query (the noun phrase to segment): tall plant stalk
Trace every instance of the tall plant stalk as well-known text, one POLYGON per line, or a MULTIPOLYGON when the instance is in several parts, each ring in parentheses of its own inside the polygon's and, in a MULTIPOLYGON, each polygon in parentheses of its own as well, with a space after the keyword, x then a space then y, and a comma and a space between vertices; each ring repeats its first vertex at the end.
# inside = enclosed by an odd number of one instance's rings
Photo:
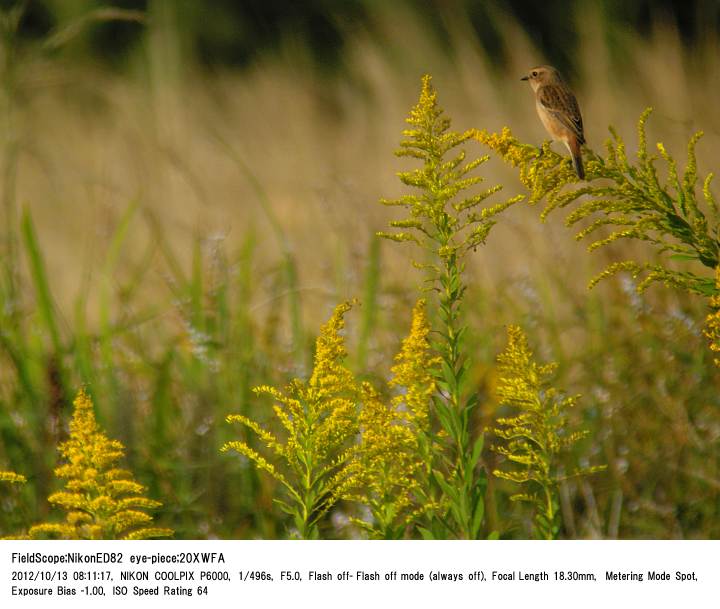
POLYGON ((515 197, 489 207, 481 207, 485 200, 502 188, 498 186, 476 191, 483 178, 472 174, 488 157, 466 160, 466 152, 459 148, 474 135, 471 131, 461 133, 450 130, 450 122, 439 105, 430 77, 423 78, 421 97, 406 121, 411 127, 403 132, 404 138, 396 154, 421 160, 422 168, 397 174, 403 183, 418 192, 392 200, 383 200, 382 204, 403 207, 408 213, 407 218, 391 222, 391 226, 403 230, 392 233, 379 233, 384 237, 400 242, 412 241, 430 254, 432 262, 414 265, 424 270, 426 283, 437 295, 436 339, 434 347, 439 357, 439 364, 434 371, 438 390, 434 397, 437 431, 432 439, 435 461, 432 467, 432 477, 441 493, 447 498, 445 514, 436 515, 422 532, 427 537, 478 538, 484 517, 484 490, 486 475, 480 464, 483 436, 471 433, 470 422, 478 406, 477 398, 467 379, 469 359, 464 347, 465 326, 461 312, 466 286, 464 282, 465 256, 484 242, 499 213, 523 198, 515 197))

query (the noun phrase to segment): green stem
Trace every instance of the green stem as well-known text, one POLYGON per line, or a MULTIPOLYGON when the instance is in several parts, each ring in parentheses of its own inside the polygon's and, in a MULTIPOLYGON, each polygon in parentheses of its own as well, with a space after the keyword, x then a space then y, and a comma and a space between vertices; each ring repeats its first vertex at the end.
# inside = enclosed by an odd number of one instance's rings
POLYGON ((555 539, 554 528, 555 519, 556 515, 554 505, 552 488, 548 485, 544 486, 546 509, 546 514, 545 514, 548 524, 548 528, 543 533, 542 537, 547 540, 555 539))
MULTIPOLYGON (((441 356, 452 377, 447 398, 450 414, 453 419, 452 434, 454 455, 451 482, 458 492, 456 504, 453 511, 458 533, 463 538, 473 537, 472 528, 473 500, 476 479, 468 475, 468 463, 470 459, 470 440, 467 428, 467 413, 463 413, 462 400, 461 356, 460 349, 461 336, 460 317, 460 306, 464 288, 461 278, 462 269, 459 267, 456 254, 452 253, 443 258, 442 272, 439 279, 441 287, 440 307, 443 320, 445 339, 442 343, 441 356)), ((450 228, 443 237, 444 247, 451 241, 451 232, 450 228)))
POLYGON ((311 494, 312 471, 310 458, 307 449, 307 445, 304 448, 304 462, 305 470, 302 477, 302 527, 299 532, 301 539, 307 539, 311 528, 310 519, 313 509, 311 494))

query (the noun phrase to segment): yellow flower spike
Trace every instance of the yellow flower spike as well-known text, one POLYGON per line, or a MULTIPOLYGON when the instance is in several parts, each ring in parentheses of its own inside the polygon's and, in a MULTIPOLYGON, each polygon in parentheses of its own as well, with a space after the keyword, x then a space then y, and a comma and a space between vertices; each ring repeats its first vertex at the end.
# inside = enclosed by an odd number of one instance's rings
POLYGON ((354 521, 369 532, 371 536, 381 538, 398 538, 403 536, 406 527, 420 507, 418 494, 419 486, 417 477, 424 465, 419 449, 418 434, 423 432, 406 421, 402 413, 393 406, 388 406, 367 382, 361 387, 362 407, 360 414, 360 427, 361 439, 354 456, 358 478, 364 483, 362 489, 354 499, 366 505, 372 515, 372 521, 354 521))
MULTIPOLYGON (((507 442, 492 447, 494 451, 503 456, 510 462, 523 467, 511 469, 498 469, 493 472, 495 476, 517 484, 531 484, 534 492, 515 495, 510 499, 532 503, 535 512, 533 536, 544 539, 553 539, 559 535, 558 486, 565 477, 561 473, 562 453, 585 436, 585 432, 568 432, 568 410, 577 404, 578 396, 561 398, 556 390, 550 386, 550 380, 556 368, 556 364, 540 365, 535 362, 526 336, 519 326, 508 326, 508 347, 497 357, 500 377, 497 387, 497 394, 501 405, 512 407, 517 411, 516 416, 497 419, 494 436, 507 442)), ((595 466, 576 469, 572 476, 589 475, 605 468, 595 466)))
POLYGON ((411 329, 409 334, 402 342, 401 350, 395 358, 395 364, 391 370, 393 377, 390 383, 390 387, 406 387, 406 393, 393 398, 393 405, 399 409, 404 402, 407 407, 407 417, 414 420, 419 428, 425 430, 429 429, 429 408, 431 398, 437 387, 431 371, 439 364, 440 358, 432 355, 428 338, 430 331, 430 325, 427 315, 425 300, 419 300, 414 307, 411 329))
POLYGON ((152 516, 135 508, 152 510, 162 506, 159 502, 142 497, 145 487, 134 481, 131 472, 114 467, 116 463, 124 457, 124 446, 119 442, 108 438, 97 424, 92 403, 85 391, 81 390, 75 399, 69 439, 58 447, 61 457, 67 461, 55 469, 56 477, 65 481, 65 490, 52 494, 48 499, 49 503, 67 512, 65 523, 45 523, 33 526, 27 535, 32 538, 56 537, 66 539, 142 539, 173 536, 172 529, 148 527, 152 522, 152 516))
POLYGON ((345 324, 344 317, 351 307, 351 303, 344 303, 337 306, 329 320, 322 326, 316 342, 313 370, 307 382, 296 378, 283 391, 269 386, 255 387, 255 393, 269 395, 274 400, 273 411, 282 435, 275 435, 243 415, 230 415, 227 422, 243 424, 273 457, 274 464, 245 441, 239 440, 226 443, 222 448, 222 452, 233 451, 245 457, 258 469, 263 471, 280 483, 285 490, 288 500, 276 498, 278 505, 293 518, 293 526, 298 536, 312 539, 319 535, 318 524, 322 518, 335 503, 357 486, 357 471, 351 462, 349 448, 358 431, 357 414, 358 386, 354 376, 344 364, 347 353, 342 332, 345 324))
POLYGON ((520 200, 516 197, 484 209, 479 214, 477 208, 503 187, 498 185, 474 195, 467 195, 467 190, 482 182, 483 178, 474 174, 474 170, 488 160, 488 155, 468 160, 464 150, 458 150, 464 143, 474 138, 478 139, 489 138, 509 154, 514 154, 513 139, 508 129, 499 136, 471 130, 462 133, 450 130, 450 121, 438 103, 437 93, 428 74, 422 78, 421 93, 417 104, 412 108, 406 122, 412 127, 403 131, 403 138, 395 155, 422 160, 424 167, 398 173, 398 177, 405 185, 422 190, 425 194, 404 195, 396 199, 382 199, 381 204, 405 208, 407 217, 390 222, 392 228, 407 229, 392 233, 380 232, 379 236, 399 242, 411 241, 425 249, 436 252, 442 259, 461 258, 466 253, 484 242, 497 214, 520 200))
POLYGON ((402 392, 392 398, 389 404, 385 403, 371 385, 364 383, 361 388, 362 406, 359 417, 360 439, 354 458, 358 475, 364 482, 363 490, 356 492, 354 499, 366 505, 372 515, 372 521, 354 521, 374 537, 383 538, 398 538, 403 536, 408 525, 439 506, 430 496, 425 468, 432 461, 428 436, 430 431, 430 405, 436 385, 431 372, 440 359, 432 355, 428 337, 430 330, 425 301, 420 299, 414 308, 410 332, 403 341, 392 368, 393 377, 389 384, 391 388, 401 388, 402 392))

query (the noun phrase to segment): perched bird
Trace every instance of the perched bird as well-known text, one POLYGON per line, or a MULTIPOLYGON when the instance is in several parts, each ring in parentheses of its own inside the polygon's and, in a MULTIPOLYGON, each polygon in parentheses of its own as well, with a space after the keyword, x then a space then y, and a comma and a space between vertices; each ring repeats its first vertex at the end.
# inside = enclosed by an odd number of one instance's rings
POLYGON ((529 73, 521 79, 529 82, 535 94, 537 112, 544 126, 554 141, 563 141, 571 155, 574 168, 579 178, 583 180, 585 176, 581 153, 581 147, 585 142, 582 118, 576 98, 557 70, 550 66, 539 66, 532 69, 529 73))

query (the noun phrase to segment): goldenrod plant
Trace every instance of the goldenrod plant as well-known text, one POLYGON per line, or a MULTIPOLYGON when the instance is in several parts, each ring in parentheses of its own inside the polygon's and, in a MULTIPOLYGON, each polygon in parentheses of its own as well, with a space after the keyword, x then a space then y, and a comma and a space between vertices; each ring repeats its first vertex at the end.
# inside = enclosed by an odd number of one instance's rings
POLYGON ((47 502, 67 513, 64 522, 58 523, 48 522, 32 526, 27 535, 31 538, 49 538, 94 540, 103 539, 143 539, 173 536, 173 530, 153 526, 153 517, 146 512, 161 507, 161 503, 143 496, 146 488, 135 481, 132 473, 117 467, 118 462, 124 458, 125 447, 119 441, 109 439, 97 424, 91 399, 82 389, 74 400, 74 411, 70 426, 70 437, 59 446, 59 452, 65 462, 55 469, 55 476, 64 481, 65 489, 50 495, 47 502))
POLYGON ((399 412, 385 402, 369 382, 361 385, 362 408, 359 414, 361 437, 353 463, 357 473, 358 488, 350 492, 346 498, 358 502, 367 508, 368 519, 353 518, 353 522, 368 533, 372 538, 385 539, 399 539, 403 538, 418 509, 419 484, 418 477, 422 470, 423 464, 419 450, 418 430, 412 416, 405 417, 408 413, 399 412))
POLYGON ((400 352, 396 355, 389 386, 401 390, 387 403, 369 383, 363 383, 361 390, 362 407, 359 414, 360 438, 355 458, 359 481, 363 482, 355 495, 350 497, 366 506, 371 516, 370 520, 354 520, 374 538, 397 539, 407 536, 409 529, 424 522, 426 516, 441 508, 442 499, 436 496, 430 482, 432 458, 431 449, 430 409, 436 384, 431 372, 438 363, 438 358, 432 355, 428 337, 430 330, 425 301, 420 299, 414 307, 410 334, 403 340, 400 352))
POLYGON ((255 393, 268 395, 276 402, 273 409, 277 421, 284 430, 285 435, 283 439, 246 416, 238 414, 227 416, 227 423, 239 423, 255 434, 270 456, 266 458, 241 439, 224 443, 221 451, 235 451, 248 459, 260 470, 265 471, 285 488, 287 500, 275 499, 280 508, 292 517, 296 536, 305 539, 319 538, 319 521, 356 483, 356 469, 352 464, 352 452, 351 443, 358 433, 357 405, 359 388, 353 374, 344 364, 347 353, 342 332, 345 324, 344 317, 351 307, 349 302, 337 306, 327 323, 322 326, 316 342, 313 372, 308 380, 295 379, 282 391, 270 386, 255 387, 255 393))
MULTIPOLYGON (((518 168, 520 179, 529 192, 529 203, 545 200, 543 220, 555 209, 576 205, 566 218, 568 227, 583 222, 583 227, 576 235, 577 239, 594 237, 587 249, 591 251, 623 239, 639 240, 650 244, 657 254, 669 253, 671 258, 714 269, 718 266, 720 247, 718 229, 720 214, 711 189, 712 172, 703 178, 699 195, 697 166, 695 148, 703 133, 697 132, 689 139, 685 169, 680 174, 675 160, 660 141, 655 145, 656 153, 648 150, 646 124, 652 109, 645 109, 638 122, 638 149, 635 162, 628 157, 623 139, 610 127, 611 138, 605 144, 605 156, 586 150, 586 182, 579 183, 567 159, 551 151, 547 142, 540 149, 518 141, 506 127, 500 134, 477 131, 475 137, 509 163, 518 168), (664 161, 667 177, 664 181, 659 178, 656 162, 664 161), (603 233, 595 237, 602 228, 610 228, 610 234, 603 233)), ((644 262, 626 260, 613 263, 591 280, 590 285, 621 271, 629 271, 634 277, 644 275, 636 288, 641 292, 654 282, 659 282, 708 297, 718 293, 713 277, 701 273, 696 266, 687 272, 673 269, 663 262, 644 262)))
POLYGON ((499 185, 477 191, 484 178, 473 174, 475 169, 488 160, 487 156, 469 160, 461 146, 474 136, 472 130, 461 133, 450 130, 450 121, 440 106, 429 76, 424 76, 419 100, 406 120, 411 128, 405 130, 397 155, 420 160, 421 167, 397 174, 401 182, 416 192, 392 200, 382 199, 383 204, 403 208, 407 214, 406 218, 390 222, 397 232, 378 234, 394 241, 415 243, 431 257, 430 262, 414 262, 425 271, 427 284, 438 296, 437 340, 435 344, 439 359, 433 371, 438 389, 434 396, 434 414, 443 433, 435 439, 438 461, 432 475, 448 499, 448 515, 434 519, 433 526, 423 532, 427 536, 475 538, 480 534, 484 513, 484 472, 479 466, 483 437, 474 437, 469 424, 478 405, 475 393, 466 381, 469 361, 462 342, 466 329, 462 321, 461 306, 466 287, 463 277, 466 255, 484 242, 498 214, 523 198, 515 197, 488 207, 482 206, 486 199, 503 188, 499 185))
POLYGON ((443 499, 437 496, 430 481, 432 456, 429 412, 437 384, 431 372, 440 359, 432 354, 428 337, 430 330, 424 299, 414 307, 411 329, 395 359, 389 389, 399 389, 394 397, 385 400, 369 382, 359 383, 344 364, 347 354, 341 332, 344 327, 344 315, 351 308, 348 303, 339 305, 317 339, 314 370, 308 381, 294 380, 284 392, 265 386, 256 388, 256 393, 270 395, 275 401, 274 412, 276 421, 284 430, 284 439, 244 415, 230 415, 227 422, 241 424, 254 433, 267 450, 268 457, 258 453, 248 442, 240 440, 226 443, 221 450, 237 452, 252 462, 256 468, 267 473, 284 488, 285 497, 274 501, 292 517, 296 536, 310 539, 320 537, 320 520, 341 499, 363 505, 368 518, 352 518, 351 522, 374 538, 393 539, 413 536, 427 514, 439 509, 443 499))
POLYGON ((493 472, 495 476, 528 487, 527 491, 512 495, 510 500, 530 503, 534 511, 532 533, 537 539, 556 539, 560 531, 559 498, 559 484, 567 478, 585 476, 603 470, 602 466, 577 467, 569 476, 565 474, 564 458, 571 447, 589 434, 585 431, 569 432, 568 411, 577 404, 579 396, 565 396, 549 384, 556 368, 556 364, 541 365, 535 362, 526 337, 520 326, 508 326, 508 344, 504 352, 498 356, 499 377, 497 392, 500 404, 512 408, 516 413, 513 417, 498 418, 493 434, 506 443, 493 445, 493 449, 515 466, 511 469, 498 469, 493 472))

